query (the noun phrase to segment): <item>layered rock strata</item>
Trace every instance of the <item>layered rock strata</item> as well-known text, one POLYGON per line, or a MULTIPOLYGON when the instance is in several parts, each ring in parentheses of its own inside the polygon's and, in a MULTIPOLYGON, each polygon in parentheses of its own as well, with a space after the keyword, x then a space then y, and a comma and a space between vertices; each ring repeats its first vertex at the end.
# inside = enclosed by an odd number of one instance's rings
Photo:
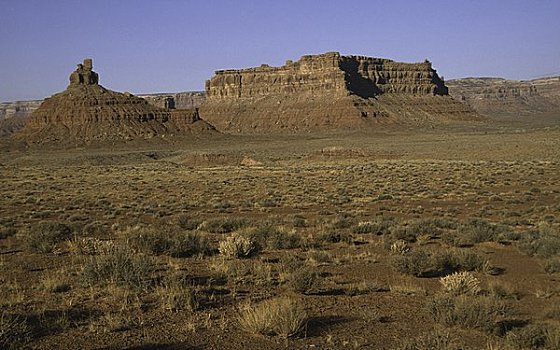
POLYGON ((295 132, 345 128, 355 128, 386 123, 416 123, 443 121, 456 119, 479 120, 479 116, 467 107, 449 97, 447 88, 428 60, 421 63, 401 63, 386 59, 358 56, 343 56, 334 52, 318 55, 305 55, 298 62, 287 61, 283 67, 272 67, 264 65, 259 67, 239 70, 219 70, 206 84, 206 101, 201 107, 201 115, 220 130, 237 133, 295 132))
POLYGON ((491 117, 510 116, 517 116, 560 115, 560 77, 552 77, 525 81, 511 80, 500 78, 468 78, 453 80, 448 82, 451 95, 469 105, 480 113, 491 117))
POLYGON ((38 109, 31 114, 24 128, 14 135, 14 137, 34 142, 56 142, 79 141, 89 142, 99 140, 125 140, 139 138, 151 138, 155 136, 162 137, 197 132, 212 131, 214 128, 199 118, 198 110, 177 110, 161 108, 151 105, 145 100, 128 93, 120 93, 106 89, 99 84, 99 75, 92 70, 92 60, 85 59, 70 76, 70 83, 66 90, 45 99, 38 109))

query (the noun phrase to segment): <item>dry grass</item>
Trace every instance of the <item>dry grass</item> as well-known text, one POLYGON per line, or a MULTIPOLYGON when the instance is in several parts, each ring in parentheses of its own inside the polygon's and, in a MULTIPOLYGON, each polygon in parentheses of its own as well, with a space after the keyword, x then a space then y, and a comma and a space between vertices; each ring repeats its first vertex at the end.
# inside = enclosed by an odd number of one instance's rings
POLYGON ((289 297, 282 297, 262 302, 258 304, 248 304, 240 308, 239 322, 242 328, 251 333, 272 336, 280 336, 286 338, 302 335, 305 329, 308 316, 305 310, 300 303, 289 297))

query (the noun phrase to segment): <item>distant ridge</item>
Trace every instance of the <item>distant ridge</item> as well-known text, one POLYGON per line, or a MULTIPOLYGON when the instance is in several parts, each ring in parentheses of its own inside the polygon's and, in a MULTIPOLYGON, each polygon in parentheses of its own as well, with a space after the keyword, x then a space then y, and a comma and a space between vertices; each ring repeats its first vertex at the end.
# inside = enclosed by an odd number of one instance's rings
POLYGON ((475 77, 451 80, 446 83, 452 96, 468 105, 482 114, 490 117, 511 116, 560 115, 560 76, 553 77, 539 78, 528 80, 511 80, 493 77, 475 77))

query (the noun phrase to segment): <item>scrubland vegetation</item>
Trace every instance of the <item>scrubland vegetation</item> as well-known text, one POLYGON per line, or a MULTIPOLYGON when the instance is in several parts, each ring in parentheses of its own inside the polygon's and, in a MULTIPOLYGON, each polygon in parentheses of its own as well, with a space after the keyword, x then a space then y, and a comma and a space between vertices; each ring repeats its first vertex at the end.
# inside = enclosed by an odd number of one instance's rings
POLYGON ((41 349, 64 348, 246 348, 479 349, 560 349, 560 159, 552 157, 533 160, 380 159, 348 156, 342 148, 341 154, 271 157, 254 166, 193 166, 177 162, 177 156, 112 164, 12 164, 6 161, 0 168, 2 200, 0 204, 0 304, 0 347, 8 349, 29 346, 41 349))

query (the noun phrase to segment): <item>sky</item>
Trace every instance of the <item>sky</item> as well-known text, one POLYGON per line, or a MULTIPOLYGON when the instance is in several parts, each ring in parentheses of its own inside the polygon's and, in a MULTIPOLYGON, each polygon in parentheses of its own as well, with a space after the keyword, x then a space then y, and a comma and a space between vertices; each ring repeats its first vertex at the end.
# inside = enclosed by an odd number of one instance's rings
POLYGON ((527 79, 560 74, 560 0, 409 0, 352 0, 230 0, 0 0, 0 102, 44 98, 67 88, 69 75, 85 57, 93 58, 94 70, 100 74, 100 84, 112 90, 145 93, 203 90, 205 81, 212 77, 214 70, 258 66, 264 63, 275 66, 283 65, 287 59, 296 60, 303 55, 337 51, 344 55, 361 55, 386 58, 404 62, 418 62, 429 59, 439 74, 447 79, 477 76, 494 76, 512 79, 527 79))

